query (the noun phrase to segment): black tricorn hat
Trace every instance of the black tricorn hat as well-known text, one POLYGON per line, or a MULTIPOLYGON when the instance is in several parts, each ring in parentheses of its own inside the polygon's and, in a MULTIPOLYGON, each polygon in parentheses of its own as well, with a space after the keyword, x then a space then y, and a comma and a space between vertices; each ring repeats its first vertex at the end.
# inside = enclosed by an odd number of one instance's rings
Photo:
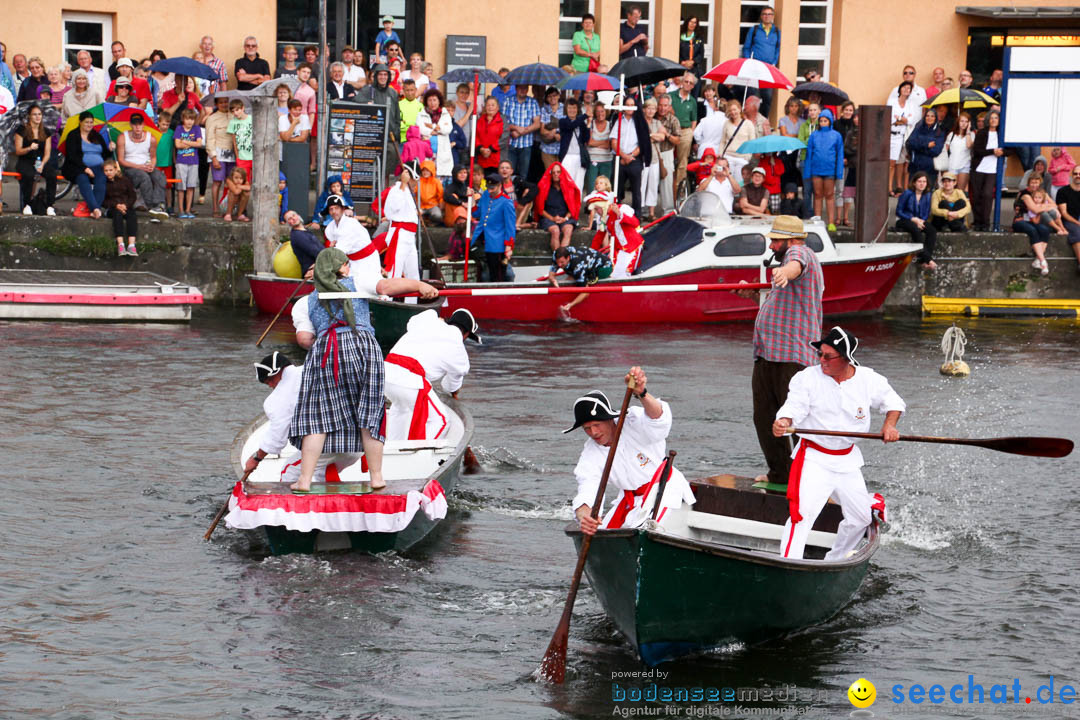
POLYGON ((592 391, 574 401, 575 424, 562 432, 569 433, 588 422, 608 420, 615 420, 618 416, 618 412, 613 409, 607 396, 602 391, 592 391))
POLYGON ((828 345, 836 350, 849 363, 854 366, 859 366, 858 361, 854 357, 854 353, 858 346, 858 340, 855 336, 837 326, 831 329, 828 334, 819 341, 812 341, 808 344, 819 350, 823 344, 828 345))
POLYGON ((275 376, 282 372, 284 368, 292 365, 291 360, 283 353, 276 351, 271 354, 263 358, 260 362, 254 363, 258 381, 265 384, 270 378, 275 376))

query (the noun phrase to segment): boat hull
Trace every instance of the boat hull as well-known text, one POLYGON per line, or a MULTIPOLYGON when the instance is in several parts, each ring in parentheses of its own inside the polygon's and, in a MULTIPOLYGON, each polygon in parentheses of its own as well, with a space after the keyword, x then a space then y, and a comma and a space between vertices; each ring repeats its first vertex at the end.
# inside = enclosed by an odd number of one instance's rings
MULTIPOLYGON (((704 323, 753 321, 759 306, 757 300, 742 298, 731 292, 698 291, 671 293, 595 293, 572 310, 573 318, 584 322, 605 323, 704 323)), ((912 260, 912 254, 904 252, 885 258, 826 262, 822 264, 825 286, 822 305, 825 316, 857 315, 879 311, 889 293, 912 260)), ((443 309, 445 316, 459 308, 466 308, 478 319, 532 322, 558 320, 559 307, 573 298, 563 295, 530 295, 526 296, 474 296, 448 297, 443 309)), ((600 281, 600 285, 638 287, 650 285, 761 282, 760 265, 741 267, 713 267, 619 281, 600 281)), ((448 287, 475 289, 505 287, 497 284, 457 284, 448 287)))
MULTIPOLYGON (((371 320, 377 340, 385 355, 407 330, 408 321, 416 314, 427 309, 439 309, 442 301, 415 304, 377 300, 368 300, 371 313, 371 320)), ((273 315, 286 306, 281 318, 291 323, 290 313, 293 302, 288 301, 300 282, 294 279, 263 275, 248 275, 253 301, 258 311, 263 314, 273 315)), ((295 297, 301 297, 312 292, 313 285, 304 283, 295 297)))
POLYGON ((192 305, 203 304, 203 295, 197 288, 153 273, 136 271, 38 270, 2 269, 0 273, 0 319, 89 321, 104 322, 185 322, 191 319, 192 305))

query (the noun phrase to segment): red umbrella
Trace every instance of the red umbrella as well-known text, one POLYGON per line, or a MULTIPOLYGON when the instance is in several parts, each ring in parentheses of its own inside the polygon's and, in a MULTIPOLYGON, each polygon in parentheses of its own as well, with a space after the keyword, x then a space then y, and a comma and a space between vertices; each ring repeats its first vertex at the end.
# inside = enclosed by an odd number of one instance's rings
POLYGON ((705 78, 712 79, 720 83, 740 85, 758 88, 775 88, 791 90, 795 85, 773 65, 754 59, 738 58, 720 63, 704 75, 705 78))

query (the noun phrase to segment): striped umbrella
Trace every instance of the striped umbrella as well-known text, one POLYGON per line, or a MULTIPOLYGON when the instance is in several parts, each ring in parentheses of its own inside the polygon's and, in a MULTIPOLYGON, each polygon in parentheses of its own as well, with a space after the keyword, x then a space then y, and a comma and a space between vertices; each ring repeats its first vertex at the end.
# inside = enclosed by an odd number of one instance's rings
POLYGON ((510 85, 554 85, 567 77, 567 73, 557 67, 541 63, 534 63, 514 68, 504 79, 504 83, 510 85))
POLYGON ((738 85, 757 88, 776 88, 790 90, 794 87, 793 83, 773 65, 754 59, 738 58, 720 63, 704 75, 705 78, 712 79, 720 83, 738 85))
POLYGON ((562 90, 576 90, 609 91, 618 90, 619 86, 619 82, 617 78, 602 74, 587 72, 568 77, 558 83, 556 87, 562 90))
MULTIPOLYGON (((88 110, 95 118, 94 129, 100 131, 103 127, 118 132, 124 132, 131 129, 130 120, 133 115, 140 115, 143 119, 144 127, 155 139, 160 139, 161 134, 156 125, 146 112, 138 107, 106 102, 93 107, 88 110)), ((61 132, 62 141, 59 146, 60 152, 64 151, 67 137, 71 131, 77 129, 80 123, 78 115, 72 115, 65 124, 61 132)))

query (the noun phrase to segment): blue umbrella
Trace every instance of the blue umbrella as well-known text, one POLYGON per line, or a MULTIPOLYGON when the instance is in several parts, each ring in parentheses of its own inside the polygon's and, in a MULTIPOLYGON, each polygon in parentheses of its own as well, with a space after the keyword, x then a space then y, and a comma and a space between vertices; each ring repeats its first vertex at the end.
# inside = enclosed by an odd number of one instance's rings
POLYGON ((602 74, 588 72, 575 75, 567 78, 561 81, 556 85, 559 89, 568 90, 578 90, 607 91, 619 89, 619 81, 617 78, 602 74))
POLYGON ((793 151, 805 148, 806 144, 797 138, 775 134, 771 134, 742 143, 737 149, 738 153, 758 154, 793 151))
POLYGON ((180 56, 171 58, 163 59, 150 66, 149 71, 153 72, 170 73, 209 80, 218 80, 219 76, 215 70, 204 64, 188 57, 180 56))
POLYGON ((504 80, 495 72, 486 68, 481 67, 479 68, 459 68, 451 71, 438 78, 439 81, 450 83, 473 83, 475 75, 479 74, 479 82, 485 84, 503 84, 504 80))
POLYGON ((567 74, 559 68, 541 63, 535 63, 514 68, 504 79, 503 83, 513 85, 553 85, 566 78, 567 74))

